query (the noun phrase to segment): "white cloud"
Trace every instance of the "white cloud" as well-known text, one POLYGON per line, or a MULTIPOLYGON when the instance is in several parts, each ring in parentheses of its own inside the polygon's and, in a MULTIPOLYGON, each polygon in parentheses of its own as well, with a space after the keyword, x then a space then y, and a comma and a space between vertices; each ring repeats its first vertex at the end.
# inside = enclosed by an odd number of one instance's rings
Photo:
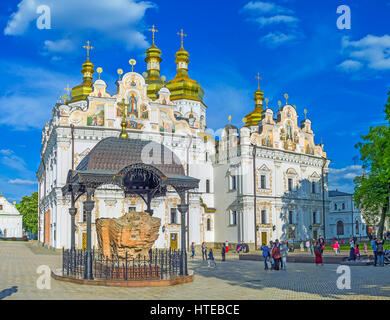
POLYGON ((44 43, 44 50, 48 51, 49 52, 57 53, 66 52, 70 52, 74 50, 75 46, 73 42, 71 40, 67 39, 61 39, 56 41, 46 40, 44 43))
POLYGON ((267 26, 273 24, 282 24, 280 23, 289 24, 294 24, 298 22, 300 20, 299 19, 293 16, 281 15, 275 15, 277 16, 265 17, 260 17, 256 19, 256 22, 258 22, 261 28, 262 27, 267 26))
POLYGON ((10 184, 25 185, 33 185, 37 184, 37 181, 30 180, 18 179, 11 179, 7 182, 10 184))
POLYGON ((258 1, 256 2, 252 1, 248 3, 243 7, 242 11, 250 11, 256 13, 263 13, 261 14, 267 13, 272 14, 285 13, 289 13, 289 14, 293 13, 293 11, 289 9, 282 6, 276 5, 278 4, 273 3, 258 1))
POLYGON ((154 3, 146 1, 126 0, 116 0, 112 1, 100 0, 96 0, 92 2, 89 0, 22 0, 18 5, 17 11, 10 16, 6 27, 4 30, 4 35, 22 35, 27 32, 30 28, 35 28, 39 32, 44 32, 36 28, 36 20, 39 16, 36 12, 38 5, 46 5, 50 8, 51 14, 51 27, 58 39, 54 41, 46 40, 44 46, 47 51, 60 52, 62 47, 69 51, 69 42, 78 43, 83 40, 83 34, 88 33, 94 33, 94 38, 98 39, 102 42, 113 40, 120 42, 128 48, 145 48, 148 44, 144 36, 139 30, 143 30, 142 22, 145 14, 148 9, 157 7, 154 3))
POLYGON ((14 152, 12 150, 8 149, 1 149, 0 152, 1 155, 10 155, 14 152))
POLYGON ((363 66, 369 69, 376 70, 390 70, 390 35, 386 35, 380 36, 368 35, 357 41, 350 41, 348 37, 344 37, 342 40, 342 52, 349 58, 339 65, 339 68, 346 72, 350 72, 360 70, 363 66))
POLYGON ((297 35, 295 34, 286 34, 282 32, 271 32, 261 38, 261 41, 266 43, 271 46, 278 46, 284 43, 293 41, 297 39, 297 35))
POLYGON ((363 171, 361 165, 353 165, 338 169, 336 168, 329 168, 328 184, 329 184, 328 190, 338 190, 344 192, 348 192, 352 193, 354 189, 354 183, 353 181, 356 176, 361 176, 363 171))

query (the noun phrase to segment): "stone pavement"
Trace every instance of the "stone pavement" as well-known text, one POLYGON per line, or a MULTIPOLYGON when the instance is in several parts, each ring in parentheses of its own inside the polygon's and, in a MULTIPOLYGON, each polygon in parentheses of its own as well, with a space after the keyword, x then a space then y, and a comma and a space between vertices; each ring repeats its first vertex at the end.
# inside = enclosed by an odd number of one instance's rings
POLYGON ((390 290, 389 267, 380 268, 355 266, 350 268, 352 277, 351 290, 337 290, 336 282, 339 275, 336 271, 338 265, 330 265, 318 266, 306 263, 289 263, 287 271, 265 271, 263 262, 257 261, 239 261, 236 256, 228 256, 226 262, 221 262, 217 254, 217 269, 207 269, 207 263, 201 261, 198 257, 189 260, 189 268, 195 271, 195 279, 193 283, 166 287, 140 288, 127 288, 87 286, 51 280, 51 290, 37 289, 36 282, 39 276, 36 272, 37 266, 46 265, 53 269, 61 267, 61 254, 34 245, 30 243, 0 242, 0 298, 13 300, 22 299, 128 299, 132 300, 143 299, 160 299, 169 300, 184 299, 188 300, 199 299, 205 300, 210 299, 222 300, 235 299, 380 299, 390 299, 390 290))

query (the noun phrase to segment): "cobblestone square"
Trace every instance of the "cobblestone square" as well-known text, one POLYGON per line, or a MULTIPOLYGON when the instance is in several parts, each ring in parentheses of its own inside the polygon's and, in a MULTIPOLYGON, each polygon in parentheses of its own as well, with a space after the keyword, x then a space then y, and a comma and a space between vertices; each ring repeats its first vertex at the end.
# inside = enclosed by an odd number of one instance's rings
POLYGON ((51 290, 38 289, 36 283, 39 276, 36 271, 38 266, 46 265, 53 269, 58 269, 61 265, 61 255, 30 243, 0 242, 0 299, 8 299, 12 300, 27 299, 61 300, 66 299, 126 299, 130 300, 145 299, 149 300, 160 299, 169 300, 184 299, 189 300, 202 299, 229 300, 286 299, 290 300, 303 299, 370 299, 381 300, 390 298, 390 283, 388 266, 382 268, 351 266, 351 290, 339 290, 336 285, 337 279, 340 275, 336 273, 338 265, 332 264, 322 266, 306 263, 290 263, 285 271, 265 271, 263 261, 239 261, 236 257, 228 256, 227 261, 222 262, 217 255, 217 269, 209 269, 206 263, 197 257, 193 260, 189 259, 189 268, 195 271, 195 279, 192 283, 167 287, 139 288, 127 288, 88 286, 74 284, 51 279, 51 290))

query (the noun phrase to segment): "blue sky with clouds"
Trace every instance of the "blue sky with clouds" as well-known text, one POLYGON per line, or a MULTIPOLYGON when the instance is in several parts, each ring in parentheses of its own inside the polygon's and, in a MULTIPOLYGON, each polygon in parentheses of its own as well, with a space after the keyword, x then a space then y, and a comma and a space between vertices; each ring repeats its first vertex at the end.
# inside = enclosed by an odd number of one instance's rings
POLYGON ((347 0, 343 1, 280 0, 276 1, 222 1, 190 0, 186 1, 86 0, 14 0, 0 3, 0 75, 0 165, 0 189, 10 200, 18 200, 24 195, 36 190, 35 175, 40 159, 40 137, 42 128, 51 115, 51 110, 59 95, 64 95, 66 85, 74 86, 81 81, 80 69, 86 55, 81 46, 89 39, 95 48, 90 55, 95 67, 102 66, 103 76, 113 93, 117 67, 129 71, 128 59, 137 59, 136 71, 145 72, 144 51, 151 43, 151 34, 148 30, 154 23, 158 31, 155 42, 162 51, 161 73, 169 79, 175 75, 174 55, 180 45, 180 38, 176 34, 182 27, 187 35, 184 45, 190 54, 189 73, 205 88, 205 101, 208 106, 208 126, 216 131, 227 123, 228 115, 232 115, 232 123, 241 127, 243 118, 253 107, 253 93, 257 86, 255 75, 260 72, 262 79, 261 88, 270 100, 269 106, 276 110, 278 100, 283 100, 283 93, 288 93, 292 104, 296 105, 301 118, 306 107, 318 143, 323 140, 331 165, 330 187, 353 191, 352 178, 361 172, 360 163, 352 160, 358 154, 354 146, 371 125, 385 124, 383 111, 390 85, 390 1, 347 0), (337 7, 343 4, 351 7, 351 30, 339 30, 335 24, 338 18, 337 7), (51 29, 42 30, 37 28, 37 7, 47 5, 51 11, 51 29))

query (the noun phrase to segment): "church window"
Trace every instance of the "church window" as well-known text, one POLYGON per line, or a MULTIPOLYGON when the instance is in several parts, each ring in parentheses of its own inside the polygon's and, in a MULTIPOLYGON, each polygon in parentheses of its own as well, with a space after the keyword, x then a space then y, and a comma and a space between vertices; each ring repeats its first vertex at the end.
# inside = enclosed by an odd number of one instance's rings
POLYGON ((236 190, 236 176, 230 176, 230 190, 236 190))
POLYGON ((172 224, 177 224, 177 209, 175 208, 171 208, 171 212, 169 213, 171 213, 170 222, 172 224))
POLYGON ((338 204, 334 203, 334 210, 337 210, 337 205, 338 204))
POLYGON ((261 223, 263 224, 267 224, 267 214, 266 210, 261 210, 261 223))
POLYGON ((211 220, 209 217, 207 220, 207 231, 211 231, 211 220))
POLYGON ((313 224, 317 224, 317 212, 314 211, 313 214, 313 224))
POLYGON ((288 191, 293 191, 293 179, 292 178, 288 178, 288 191))
POLYGON ((129 212, 134 211, 136 211, 136 207, 129 207, 129 212))
POLYGON ((342 210, 345 210, 345 203, 342 203, 342 210))
POLYGON ((237 213, 234 209, 234 211, 230 211, 230 219, 229 224, 232 225, 236 225, 237 223, 237 213))
POLYGON ((205 161, 208 162, 208 152, 206 152, 205 155, 205 161))
POLYGON ((337 224, 337 235, 344 235, 344 225, 342 221, 338 221, 337 224))
POLYGON ((261 180, 260 178, 261 189, 266 189, 266 176, 264 175, 262 175, 260 176, 261 180))
POLYGON ((293 224, 294 223, 293 218, 293 211, 289 211, 288 218, 288 224, 293 224))
POLYGON ((312 192, 313 194, 316 193, 316 182, 313 181, 311 184, 312 186, 312 192))
POLYGON ((359 234, 359 221, 356 221, 355 224, 355 228, 356 234, 359 234))
POLYGON ((210 181, 208 178, 206 181, 206 193, 210 193, 210 181))

